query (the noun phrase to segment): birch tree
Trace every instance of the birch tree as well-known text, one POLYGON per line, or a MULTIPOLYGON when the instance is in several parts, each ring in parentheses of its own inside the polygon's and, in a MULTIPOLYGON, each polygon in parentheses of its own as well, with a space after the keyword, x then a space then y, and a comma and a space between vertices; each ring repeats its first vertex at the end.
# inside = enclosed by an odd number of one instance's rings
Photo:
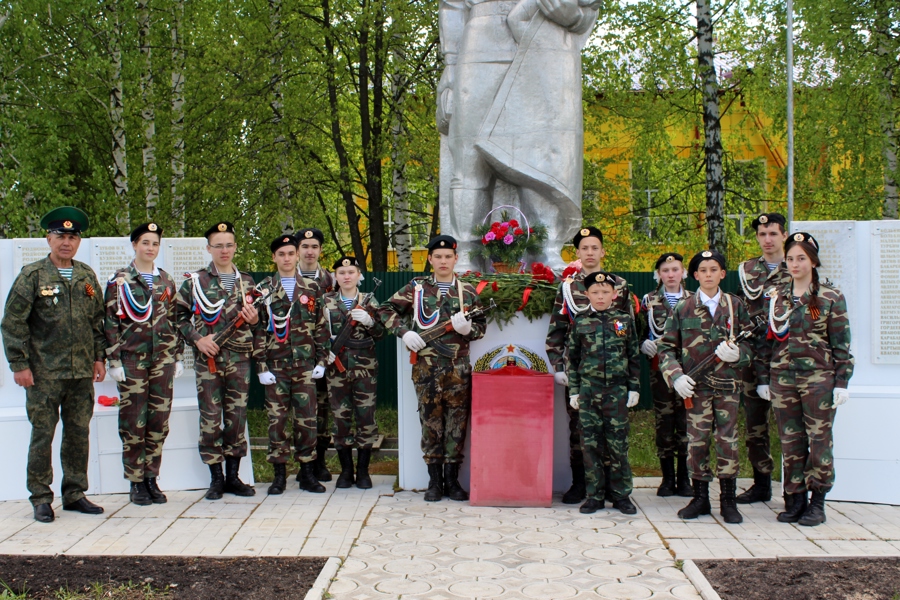
POLYGON ((394 71, 391 76, 392 117, 391 122, 391 147, 393 218, 393 246, 396 252, 398 270, 403 271, 411 271, 413 267, 410 228, 408 189, 406 172, 408 159, 405 146, 408 133, 404 122, 407 79, 404 72, 406 58, 404 49, 398 47, 393 50, 394 71))
POLYGON ((698 61, 702 90, 706 192, 706 212, 707 234, 709 247, 727 255, 727 236, 725 227, 723 157, 719 103, 719 93, 713 44, 713 25, 710 0, 697 0, 696 6, 698 61))
POLYGON ((155 138, 156 132, 153 90, 154 81, 151 44, 150 38, 151 30, 150 0, 137 0, 137 10, 139 34, 139 48, 143 61, 140 83, 141 101, 142 105, 141 116, 143 123, 143 139, 142 159, 145 209, 148 221, 154 219, 159 196, 159 186, 156 171, 156 159, 155 138))
POLYGON ((289 137, 283 133, 283 116, 284 106, 283 83, 284 72, 283 59, 284 55, 282 25, 281 20, 282 0, 269 0, 270 26, 272 38, 271 69, 271 79, 270 83, 272 98, 270 105, 272 112, 271 124, 275 133, 274 144, 276 155, 276 184, 280 206, 280 224, 282 233, 291 233, 295 230, 290 185, 287 173, 287 157, 289 150, 289 137))
POLYGON ((109 113, 111 128, 114 191, 119 209, 116 217, 118 233, 122 236, 128 232, 131 223, 129 206, 126 144, 126 132, 124 118, 123 80, 122 73, 122 56, 120 46, 121 28, 117 1, 111 1, 106 7, 111 28, 109 39, 110 72, 109 83, 109 113))
POLYGON ((171 185, 172 209, 176 235, 183 236, 185 232, 185 198, 183 188, 185 159, 184 120, 185 54, 182 29, 184 17, 184 0, 175 0, 172 6, 171 35, 172 53, 172 67, 170 89, 171 115, 170 123, 172 155, 170 163, 171 171, 171 185))

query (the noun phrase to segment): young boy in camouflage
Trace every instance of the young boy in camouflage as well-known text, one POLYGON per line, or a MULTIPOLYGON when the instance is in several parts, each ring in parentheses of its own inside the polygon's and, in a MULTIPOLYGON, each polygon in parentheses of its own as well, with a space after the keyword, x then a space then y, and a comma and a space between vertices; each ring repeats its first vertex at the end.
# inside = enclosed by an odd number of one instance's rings
POLYGON ((748 313, 740 299, 721 290, 719 286, 726 274, 726 260, 718 251, 708 250, 696 254, 690 261, 688 270, 701 284, 696 294, 677 303, 666 323, 665 330, 657 345, 660 361, 660 370, 665 380, 685 402, 687 418, 688 450, 688 467, 691 474, 694 494, 690 503, 677 514, 683 519, 693 519, 710 513, 709 485, 714 476, 709 464, 711 440, 715 436, 720 495, 720 513, 726 523, 741 523, 742 517, 736 506, 735 494, 738 469, 737 414, 740 396, 741 370, 750 363, 750 345, 745 341, 734 343, 734 337, 750 325, 748 313), (719 362, 710 370, 698 375, 696 380, 688 374, 699 363, 714 353, 719 362))
POLYGON ((611 306, 617 296, 615 275, 600 271, 589 274, 583 280, 592 307, 576 317, 570 331, 568 345, 568 379, 571 393, 568 404, 578 412, 581 425, 581 444, 583 448, 587 499, 580 509, 580 513, 591 514, 604 507, 604 497, 607 486, 613 493, 613 506, 625 514, 636 514, 636 509, 629 499, 632 488, 632 475, 628 459, 628 410, 639 402, 640 376, 639 353, 636 329, 632 316, 611 306), (611 467, 608 476, 604 471, 600 450, 605 447, 608 452, 611 467))
POLYGON ((373 486, 368 470, 373 444, 378 434, 375 418, 378 363, 374 344, 386 334, 382 322, 374 320, 369 311, 376 311, 379 303, 373 298, 367 298, 365 307, 360 305, 362 298, 358 286, 362 276, 359 263, 354 256, 343 256, 334 263, 333 271, 339 287, 337 291, 325 295, 323 310, 332 341, 347 327, 352 327, 352 332, 336 355, 329 352, 328 388, 333 418, 334 443, 341 465, 341 472, 336 483, 336 488, 348 488, 354 483, 353 446, 357 447, 356 487, 367 490, 373 486), (354 417, 356 422, 355 437, 353 431, 354 417))

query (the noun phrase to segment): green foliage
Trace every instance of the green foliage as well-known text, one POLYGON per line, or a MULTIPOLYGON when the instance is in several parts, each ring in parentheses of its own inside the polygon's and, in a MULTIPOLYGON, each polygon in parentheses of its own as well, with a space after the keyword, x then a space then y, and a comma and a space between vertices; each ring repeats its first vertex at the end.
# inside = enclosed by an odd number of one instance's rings
POLYGON ((552 310, 558 286, 535 278, 529 274, 490 274, 470 273, 460 278, 476 287, 483 281, 487 282, 480 295, 481 303, 486 306, 493 300, 498 307, 487 314, 488 322, 495 322, 501 327, 512 320, 521 307, 521 313, 530 320, 540 319, 552 310), (523 308, 523 299, 526 289, 532 290, 523 308))

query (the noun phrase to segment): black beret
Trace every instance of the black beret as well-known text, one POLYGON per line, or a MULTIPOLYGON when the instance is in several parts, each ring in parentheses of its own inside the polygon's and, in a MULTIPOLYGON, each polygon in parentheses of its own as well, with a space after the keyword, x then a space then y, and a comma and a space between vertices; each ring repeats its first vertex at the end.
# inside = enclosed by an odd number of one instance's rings
POLYGON ((782 225, 781 226, 783 230, 786 225, 786 221, 785 217, 777 213, 764 213, 755 218, 751 223, 751 227, 756 231, 760 225, 766 225, 774 223, 782 225))
POLYGON ((270 249, 273 254, 282 247, 287 246, 292 246, 295 248, 299 247, 296 238, 289 234, 282 234, 273 240, 270 244, 270 249))
POLYGON ((40 224, 49 233, 61 233, 80 234, 88 228, 89 224, 89 220, 86 214, 79 209, 74 207, 65 206, 51 210, 42 217, 40 224))
POLYGON ((216 233, 230 233, 235 234, 234 226, 230 222, 222 221, 212 226, 204 233, 204 237, 208 238, 212 235, 216 233))
POLYGON ((358 268, 360 267, 359 263, 355 257, 351 256, 342 256, 333 264, 332 270, 335 271, 339 268, 343 267, 354 266, 358 268))
POLYGON ((163 230, 157 223, 146 223, 137 227, 131 232, 130 237, 131 242, 135 242, 139 240, 141 236, 147 233, 156 233, 161 239, 163 230))
POLYGON ((597 237, 602 245, 603 241, 603 236, 600 229, 592 226, 583 228, 574 236, 573 244, 577 250, 582 239, 589 237, 597 237))
POLYGON ((455 251, 457 247, 457 243, 456 239, 448 235, 438 235, 430 240, 427 246, 428 251, 430 253, 437 249, 451 249, 455 251))
POLYGON ((673 262, 674 261, 683 262, 683 257, 680 253, 670 252, 661 255, 656 261, 654 269, 658 270, 663 263, 673 262))
POLYGON ((713 260, 719 264, 723 270, 727 270, 727 265, 725 257, 719 252, 715 250, 705 250, 694 255, 689 264, 688 271, 693 277, 700 265, 704 261, 713 260))
POLYGON ((319 229, 313 228, 306 228, 299 231, 295 234, 298 242, 302 242, 303 240, 316 239, 321 244, 319 245, 324 245, 325 238, 323 233, 319 229))
POLYGON ((811 234, 804 232, 797 232, 789 236, 785 243, 784 248, 785 254, 790 247, 798 243, 803 242, 810 244, 818 253, 819 249, 819 246, 816 240, 811 234))
POLYGON ((607 284, 615 287, 617 280, 616 276, 610 273, 602 271, 600 271, 589 274, 584 279, 585 290, 596 284, 607 284))

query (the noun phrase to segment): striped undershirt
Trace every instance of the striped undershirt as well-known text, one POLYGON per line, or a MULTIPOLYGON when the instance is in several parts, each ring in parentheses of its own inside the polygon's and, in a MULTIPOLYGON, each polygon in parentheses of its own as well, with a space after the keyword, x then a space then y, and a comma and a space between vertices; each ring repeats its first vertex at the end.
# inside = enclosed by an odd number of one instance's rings
POLYGON ((312 279, 316 279, 315 278, 317 274, 317 270, 309 271, 302 271, 301 269, 301 275, 306 278, 312 279))
POLYGON ((768 263, 767 261, 766 265, 768 269, 770 272, 775 270, 779 265, 779 263, 768 263))
POLYGON ((233 290, 235 284, 236 278, 236 273, 224 274, 220 273, 219 276, 220 282, 224 290, 229 293, 233 290))
POLYGON ((795 304, 799 304, 800 302, 800 296, 793 295, 793 303, 795 304))
POLYGON ((436 282, 436 284, 439 289, 440 293, 439 292, 440 297, 446 296, 453 283, 454 282, 436 282))
POLYGON ((345 298, 341 293, 340 297, 345 307, 348 311, 352 309, 356 299, 355 297, 349 298, 345 298))
POLYGON ((67 280, 71 280, 73 276, 73 266, 68 268, 58 268, 60 276, 67 280))
POLYGON ((290 301, 294 300, 293 299, 296 283, 296 279, 293 277, 288 278, 282 277, 281 280, 281 284, 286 293, 289 300, 290 301))
POLYGON ((140 273, 140 274, 142 278, 146 283, 151 292, 152 292, 153 288, 153 274, 151 273, 140 273))
POLYGON ((670 293, 666 291, 664 293, 668 304, 673 309, 682 295, 680 291, 676 293, 670 293))

